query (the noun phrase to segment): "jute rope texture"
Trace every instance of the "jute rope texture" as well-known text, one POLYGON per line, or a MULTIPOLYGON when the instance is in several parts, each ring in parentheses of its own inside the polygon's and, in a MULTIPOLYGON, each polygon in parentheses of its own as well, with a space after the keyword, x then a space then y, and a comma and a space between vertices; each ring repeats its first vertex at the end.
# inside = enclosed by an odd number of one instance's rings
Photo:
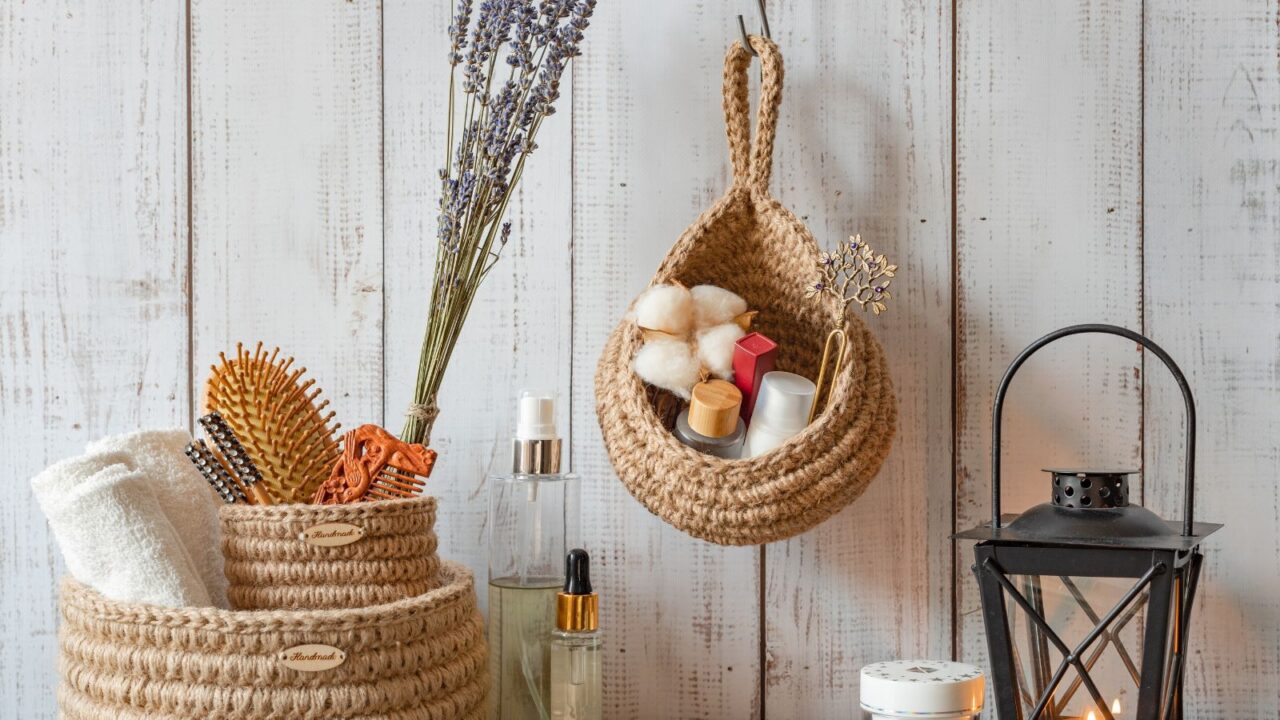
POLYGON ((113 601, 68 577, 63 584, 59 603, 63 621, 59 633, 61 683, 57 695, 62 718, 69 720, 229 718, 235 720, 338 718, 350 720, 478 720, 485 717, 488 682, 483 620, 477 608, 471 572, 459 564, 444 562, 439 569, 439 588, 413 598, 360 609, 289 611, 228 611, 213 609, 178 609, 113 601), (283 650, 302 644, 327 644, 346 652, 346 661, 334 669, 305 673, 285 666, 277 657, 283 650))
POLYGON ((849 342, 844 365, 823 412, 806 430, 776 450, 753 459, 726 460, 702 454, 679 443, 660 422, 630 364, 643 339, 634 324, 625 320, 612 332, 596 369, 597 413, 606 449, 620 479, 637 499, 666 522, 695 537, 723 545, 750 545, 785 539, 816 526, 861 495, 889 452, 896 425, 896 401, 882 348, 860 318, 845 312, 841 300, 827 295, 818 300, 805 297, 805 288, 816 275, 819 246, 802 222, 768 193, 783 78, 782 58, 770 40, 752 36, 751 41, 763 64, 755 143, 750 139, 748 78, 751 56, 739 41, 727 52, 724 73, 724 107, 734 180, 727 193, 682 234, 658 268, 653 285, 678 280, 686 285, 713 284, 738 292, 759 315, 755 328, 779 343, 778 368, 817 378, 825 337, 839 317, 849 342))
POLYGON ((390 602, 423 594, 436 586, 439 564, 435 532, 436 500, 428 497, 335 505, 294 504, 280 505, 225 505, 220 511, 225 570, 229 583, 228 596, 233 608, 247 610, 355 608, 390 602), (348 545, 329 547, 308 544, 299 538, 304 531, 319 524, 337 522, 361 527, 365 533, 361 539, 348 545))

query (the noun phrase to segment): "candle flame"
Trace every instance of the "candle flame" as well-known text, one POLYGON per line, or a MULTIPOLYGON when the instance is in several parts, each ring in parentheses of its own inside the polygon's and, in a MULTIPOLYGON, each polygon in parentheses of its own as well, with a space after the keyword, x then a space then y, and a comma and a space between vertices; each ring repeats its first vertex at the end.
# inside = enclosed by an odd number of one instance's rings
POLYGON ((1121 703, 1117 697, 1113 702, 1111 706, 1111 710, 1113 714, 1118 714, 1122 712, 1121 703))
POLYGON ((1090 710, 1087 716, 1087 720, 1098 720, 1096 713, 1092 710, 1090 710))

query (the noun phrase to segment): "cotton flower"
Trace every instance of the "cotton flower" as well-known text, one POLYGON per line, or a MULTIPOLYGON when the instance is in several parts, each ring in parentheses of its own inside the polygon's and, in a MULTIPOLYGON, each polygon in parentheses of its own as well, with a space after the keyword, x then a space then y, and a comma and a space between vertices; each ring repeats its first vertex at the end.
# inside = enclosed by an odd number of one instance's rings
POLYGON ((747 302, 737 294, 719 287, 710 285, 697 285, 690 290, 694 308, 694 327, 699 330, 727 323, 747 311, 747 302))
POLYGON ((635 322, 639 327, 650 330, 657 330, 675 336, 685 336, 693 329, 694 309, 694 299, 689 289, 677 284, 654 285, 648 289, 636 300, 633 310, 635 322))
POLYGON ((732 364, 735 342, 745 334, 754 312, 748 312, 745 300, 734 293, 712 285, 702 285, 689 289, 676 282, 649 287, 634 303, 630 318, 642 331, 644 342, 633 361, 633 371, 645 382, 688 400, 695 384, 711 375, 728 380, 733 376, 732 364))
POLYGON ((672 339, 659 339, 646 342, 636 355, 633 365, 633 370, 641 379, 650 384, 669 391, 684 399, 689 399, 692 387, 700 380, 701 365, 690 344, 684 340, 672 339))
POLYGON ((708 329, 699 330, 697 334, 697 350, 699 362, 715 376, 730 381, 733 376, 733 358, 735 343, 747 333, 732 320, 708 329))

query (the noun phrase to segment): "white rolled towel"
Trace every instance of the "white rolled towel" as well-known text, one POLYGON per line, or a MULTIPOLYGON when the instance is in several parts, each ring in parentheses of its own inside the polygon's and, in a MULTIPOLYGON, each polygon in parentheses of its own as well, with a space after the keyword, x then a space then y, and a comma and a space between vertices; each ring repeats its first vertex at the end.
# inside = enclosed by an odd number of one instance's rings
POLYGON ((48 520, 72 575, 79 581, 116 600, 157 604, 178 607, 211 605, 209 595, 171 521, 163 514, 150 478, 129 466, 129 456, 122 453, 94 453, 55 464, 31 480, 35 496, 48 520))
POLYGON ((88 453, 119 452, 129 457, 128 465, 147 476, 161 510, 178 532, 179 538, 207 590, 212 604, 222 608, 228 607, 226 580, 220 542, 220 529, 217 511, 221 501, 185 455, 184 448, 191 440, 191 435, 183 429, 141 431, 104 438, 88 445, 88 453))

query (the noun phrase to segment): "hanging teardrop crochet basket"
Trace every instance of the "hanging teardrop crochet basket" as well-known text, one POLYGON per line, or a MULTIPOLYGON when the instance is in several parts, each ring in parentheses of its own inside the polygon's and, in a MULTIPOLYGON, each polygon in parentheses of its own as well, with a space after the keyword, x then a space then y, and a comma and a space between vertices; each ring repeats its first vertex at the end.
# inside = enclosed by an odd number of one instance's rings
POLYGON ((896 424, 896 402, 883 351, 862 320, 844 311, 842 299, 829 295, 807 299, 805 289, 816 277, 820 251, 809 230, 768 192, 783 75, 782 61, 775 44, 754 35, 750 40, 764 66, 754 145, 749 130, 748 71, 752 55, 736 41, 725 56, 724 106, 734 179, 729 191, 684 232, 659 266, 652 283, 713 284, 739 293, 759 313, 755 328, 778 343, 777 369, 817 378, 827 334, 840 317, 848 341, 844 362, 822 413, 800 434, 773 451, 751 459, 726 460, 698 452, 681 444, 662 424, 631 366, 643 338, 633 322, 624 319, 610 336, 596 373, 597 412, 606 449, 620 479, 640 502, 671 525, 695 537, 723 545, 750 545, 785 539, 814 527, 857 498, 879 469, 890 448, 896 424))

